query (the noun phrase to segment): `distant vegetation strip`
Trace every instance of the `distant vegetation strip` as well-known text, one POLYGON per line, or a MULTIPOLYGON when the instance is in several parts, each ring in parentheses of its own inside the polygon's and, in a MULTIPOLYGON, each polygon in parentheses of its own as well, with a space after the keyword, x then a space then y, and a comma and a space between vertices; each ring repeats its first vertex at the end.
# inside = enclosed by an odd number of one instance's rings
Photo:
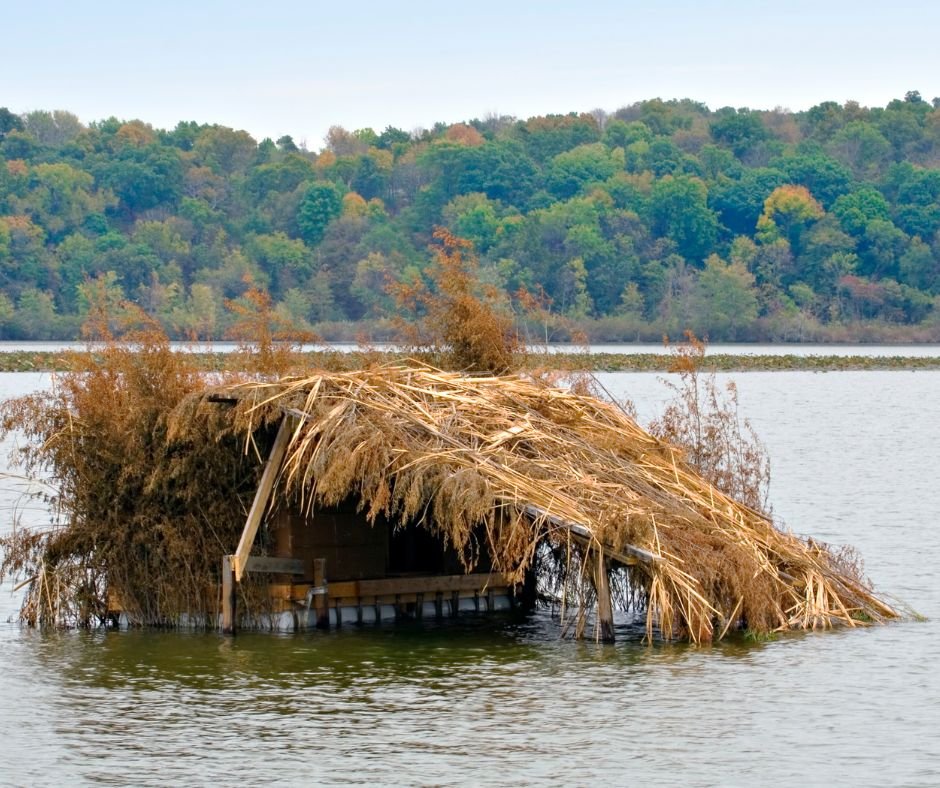
MULTIPOLYGON (((703 370, 724 372, 777 371, 930 370, 940 370, 940 356, 925 357, 913 356, 760 355, 714 354, 705 357, 701 362, 703 370)), ((560 371, 633 372, 669 372, 674 364, 674 357, 665 353, 614 353, 554 352, 528 354, 518 362, 523 369, 548 369, 560 371)), ((306 369, 352 370, 378 363, 389 363, 402 360, 402 354, 394 351, 364 351, 342 352, 328 350, 301 353, 298 358, 306 369)), ((14 351, 0 353, 0 372, 41 372, 68 371, 83 353, 52 351, 14 351)), ((238 371, 245 361, 237 354, 216 352, 192 353, 193 362, 206 371, 238 371)), ((438 361, 434 354, 415 354, 415 359, 436 366, 438 361)))

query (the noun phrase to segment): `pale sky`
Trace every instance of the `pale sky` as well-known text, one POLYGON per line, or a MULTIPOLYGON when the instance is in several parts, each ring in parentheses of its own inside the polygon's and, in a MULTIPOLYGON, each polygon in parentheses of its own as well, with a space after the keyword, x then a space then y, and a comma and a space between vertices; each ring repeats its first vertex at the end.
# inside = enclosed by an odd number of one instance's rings
POLYGON ((262 3, 233 0, 163 0, 153 3, 103 0, 0 0, 0 105, 19 113, 37 109, 69 109, 85 123, 113 116, 171 128, 184 119, 245 129, 258 139, 288 134, 317 151, 329 126, 417 129, 497 113, 523 118, 547 113, 617 108, 646 98, 693 98, 715 109, 723 106, 804 109, 825 100, 881 106, 916 89, 928 100, 940 94, 940 4, 907 0, 834 2, 797 0, 771 3, 728 1, 620 2, 597 0, 528 3, 486 0, 429 2, 324 2, 289 0, 262 3))

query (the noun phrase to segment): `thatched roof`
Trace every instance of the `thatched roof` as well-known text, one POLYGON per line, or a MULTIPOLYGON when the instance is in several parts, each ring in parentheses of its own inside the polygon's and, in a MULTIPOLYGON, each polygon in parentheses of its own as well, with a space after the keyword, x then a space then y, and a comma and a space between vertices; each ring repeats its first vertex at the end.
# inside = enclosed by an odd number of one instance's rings
POLYGON ((259 426, 290 416, 294 428, 278 486, 280 496, 294 498, 307 507, 335 504, 355 494, 369 518, 380 514, 429 527, 462 552, 469 570, 478 554, 480 525, 495 568, 520 580, 546 544, 564 562, 600 544, 613 560, 613 579, 628 584, 632 600, 646 604, 648 629, 701 642, 722 636, 730 629, 745 627, 758 631, 855 623, 894 617, 894 610, 873 597, 855 565, 820 544, 779 530, 770 518, 727 497, 687 467, 679 451, 653 438, 613 404, 517 376, 467 377, 431 369, 394 366, 347 373, 322 373, 270 383, 245 383, 199 395, 177 414, 176 432, 203 416, 220 396, 237 400, 230 419, 247 446, 259 426))

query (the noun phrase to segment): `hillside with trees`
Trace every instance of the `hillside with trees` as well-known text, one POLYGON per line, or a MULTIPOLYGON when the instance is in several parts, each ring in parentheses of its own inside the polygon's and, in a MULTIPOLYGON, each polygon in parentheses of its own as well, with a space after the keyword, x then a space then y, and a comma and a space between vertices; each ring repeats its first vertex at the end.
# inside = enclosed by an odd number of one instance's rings
POLYGON ((257 141, 244 131, 183 121, 170 131, 114 118, 85 124, 67 111, 35 111, 20 115, 0 107, 0 339, 75 339, 92 303, 133 301, 179 338, 224 338, 236 318, 231 308, 253 283, 268 290, 281 319, 328 337, 351 337, 357 330, 382 339, 400 307, 393 293, 430 279, 431 239, 437 226, 473 243, 481 286, 504 297, 506 308, 550 339, 564 339, 573 324, 596 340, 656 339, 690 330, 713 341, 940 341, 940 99, 929 103, 914 91, 882 108, 826 102, 805 112, 711 109, 693 101, 643 101, 615 111, 529 118, 492 117, 417 131, 331 128, 322 150, 309 152, 288 136, 257 141))

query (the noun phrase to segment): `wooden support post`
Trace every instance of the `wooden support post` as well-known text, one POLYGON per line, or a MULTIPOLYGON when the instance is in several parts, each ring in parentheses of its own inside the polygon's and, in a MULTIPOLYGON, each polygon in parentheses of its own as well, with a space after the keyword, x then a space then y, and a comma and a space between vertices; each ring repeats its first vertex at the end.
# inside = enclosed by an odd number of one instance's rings
POLYGON ((325 593, 319 593, 313 596, 314 606, 316 617, 316 627, 319 629, 329 629, 330 625, 329 608, 329 597, 326 591, 327 587, 326 568, 326 559, 318 558, 313 561, 314 569, 313 580, 315 588, 323 589, 325 593))
POLYGON ((290 437, 290 419, 285 416, 280 423, 276 437, 266 464, 250 510, 235 554, 232 561, 236 580, 240 582, 263 515, 267 509, 272 490, 286 452, 290 437))
POLYGON ((423 619, 423 603, 424 597, 423 593, 416 594, 415 611, 415 618, 419 621, 423 619))
POLYGON ((237 584, 235 580, 232 562, 232 556, 225 554, 222 558, 221 622, 221 627, 223 634, 235 635, 236 627, 237 597, 237 584))
POLYGON ((597 563, 594 574, 596 597, 596 614, 595 635, 597 640, 610 643, 614 642, 613 613, 608 581, 607 564, 602 547, 596 547, 597 563))
POLYGON ((435 612, 437 620, 443 618, 443 592, 437 591, 435 599, 435 612))
POLYGON ((453 590, 451 598, 451 613, 452 617, 457 617, 459 612, 459 591, 453 590))

